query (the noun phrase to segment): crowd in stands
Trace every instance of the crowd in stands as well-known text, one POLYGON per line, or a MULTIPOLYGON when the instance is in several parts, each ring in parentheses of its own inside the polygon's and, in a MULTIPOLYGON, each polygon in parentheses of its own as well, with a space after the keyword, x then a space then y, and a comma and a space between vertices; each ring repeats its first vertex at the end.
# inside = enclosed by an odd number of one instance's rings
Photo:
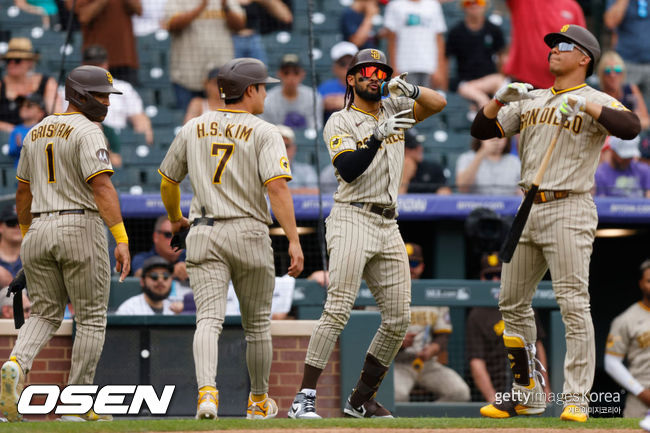
MULTIPOLYGON (((321 191, 329 196, 337 189, 333 168, 327 159, 316 160, 313 141, 331 113, 344 107, 345 73, 354 54, 361 48, 377 47, 386 51, 395 75, 408 71, 408 81, 446 92, 449 103, 446 111, 419 126, 418 143, 422 145, 406 162, 402 192, 437 192, 427 181, 445 185, 441 192, 519 195, 516 161, 518 152, 516 136, 501 155, 488 153, 489 144, 472 142, 467 122, 508 80, 528 82, 539 88, 552 85, 546 61, 548 52, 542 36, 569 23, 586 25, 585 10, 590 23, 602 22, 607 30, 600 35, 602 43, 610 43, 589 83, 612 95, 640 116, 643 130, 638 140, 639 150, 648 149, 650 120, 645 103, 650 100, 650 49, 642 32, 648 14, 628 0, 608 0, 603 16, 590 16, 592 9, 577 0, 533 0, 535 5, 519 0, 355 0, 347 7, 334 0, 323 3, 326 25, 316 36, 321 61, 316 62, 316 83, 308 70, 306 8, 302 3, 289 0, 95 0, 70 1, 2 0, 0 13, 37 14, 43 21, 27 24, 62 34, 68 28, 81 36, 75 40, 83 63, 107 67, 124 96, 114 97, 103 126, 112 151, 111 160, 116 168, 134 171, 131 147, 146 144, 151 150, 137 150, 151 155, 146 163, 154 165, 154 159, 172 141, 175 128, 206 111, 223 108, 216 79, 219 67, 232 57, 249 56, 263 60, 282 82, 269 89, 263 119, 293 129, 296 154, 293 164, 308 163, 321 178, 321 191), (445 178, 442 182, 437 175, 416 176, 415 162, 420 159, 441 165, 445 178), (447 142, 433 132, 454 130, 447 142), (473 150, 460 154, 467 146, 473 150), (494 173, 507 166, 506 172, 494 173)), ((30 28, 7 31, 0 87, 0 130, 12 135, 2 153, 17 158, 23 136, 44 115, 60 111, 66 104, 61 87, 57 95, 54 70, 38 63, 44 53, 34 48, 30 28)), ((141 171, 132 176, 116 176, 118 189, 129 190, 129 182, 147 182, 144 188, 154 188, 157 176, 141 171)), ((629 191, 628 196, 646 196, 644 182, 635 182, 640 191, 629 191)), ((296 194, 317 192, 311 188, 294 188, 296 194)), ((645 177, 645 164, 635 170, 645 177)), ((611 162, 605 149, 602 163, 611 162)), ((649 158, 645 151, 634 160, 649 158)), ((293 182, 301 183, 299 173, 293 182)))

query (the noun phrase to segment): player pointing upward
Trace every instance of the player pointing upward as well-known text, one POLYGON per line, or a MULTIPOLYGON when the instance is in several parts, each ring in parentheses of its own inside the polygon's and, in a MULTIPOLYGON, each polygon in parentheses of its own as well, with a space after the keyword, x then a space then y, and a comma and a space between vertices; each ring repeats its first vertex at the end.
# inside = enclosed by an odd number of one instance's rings
POLYGON ((336 173, 338 189, 334 196, 335 204, 326 222, 330 280, 326 304, 318 325, 312 334, 305 362, 303 382, 289 412, 290 418, 320 418, 315 411, 316 383, 327 362, 341 331, 347 322, 362 280, 365 279, 381 311, 382 322, 368 350, 361 376, 346 405, 345 414, 354 417, 390 417, 391 413, 373 399, 401 344, 410 321, 410 271, 406 250, 396 222, 398 189, 401 181, 404 159, 404 130, 410 128, 414 123, 442 110, 446 104, 445 98, 433 90, 412 85, 404 80, 405 74, 391 80, 392 71, 383 52, 366 48, 355 55, 347 72, 346 108, 332 115, 325 126, 324 135, 336 173), (387 84, 391 97, 381 101, 381 84, 387 84))
POLYGON ((218 394, 215 381, 218 357, 218 341, 225 315, 228 284, 231 279, 241 307, 242 323, 247 340, 246 358, 251 384, 247 413, 249 419, 272 418, 279 412, 275 401, 268 396, 269 377, 273 352, 270 331, 271 304, 275 281, 274 261, 268 226, 272 222, 264 196, 267 191, 275 216, 287 235, 291 262, 288 273, 296 278, 303 270, 303 255, 298 237, 291 196, 287 183, 291 175, 284 142, 277 128, 255 116, 264 111, 265 85, 279 81, 268 76, 266 66, 257 59, 239 58, 230 61, 220 68, 217 81, 227 108, 209 112, 186 123, 174 140, 158 171, 162 176, 161 193, 174 233, 190 225, 181 213, 179 184, 188 173, 194 192, 190 210, 191 228, 187 237, 187 268, 197 308, 197 324, 194 340, 194 358, 199 391, 196 418, 217 418, 218 394))
POLYGON ((496 418, 543 413, 546 405, 540 375, 535 363, 536 328, 531 302, 535 289, 546 271, 550 269, 555 294, 566 329, 566 353, 563 391, 565 404, 561 420, 587 421, 588 397, 593 382, 595 363, 594 331, 590 313, 588 283, 589 262, 597 223, 596 208, 590 194, 601 149, 607 134, 630 140, 640 132, 639 118, 613 98, 586 85, 585 78, 591 74, 601 52, 596 38, 587 30, 577 25, 565 25, 559 32, 546 35, 544 40, 551 49, 548 59, 550 71, 556 78, 552 88, 531 91, 532 86, 524 83, 513 83, 500 89, 492 100, 480 110, 472 126, 472 135, 480 139, 520 134, 519 151, 521 158, 521 187, 529 188, 563 113, 568 116, 558 140, 525 227, 511 262, 503 265, 499 305, 505 324, 504 341, 514 376, 513 395, 516 399, 488 405, 480 409, 483 416, 496 418))

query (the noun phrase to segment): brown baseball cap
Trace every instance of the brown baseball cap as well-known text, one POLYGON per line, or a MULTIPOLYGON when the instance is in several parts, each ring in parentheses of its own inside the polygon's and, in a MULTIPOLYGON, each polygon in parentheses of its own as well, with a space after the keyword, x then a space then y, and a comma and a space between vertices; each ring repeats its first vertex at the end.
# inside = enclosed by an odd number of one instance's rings
POLYGON ((281 80, 268 76, 267 66, 259 60, 252 58, 237 58, 229 61, 219 68, 217 78, 219 85, 222 99, 226 99, 237 98, 242 96, 247 87, 254 84, 262 84, 277 83, 281 80))
POLYGON ((589 65, 587 73, 587 76, 591 75, 594 69, 594 65, 599 61, 601 51, 599 43, 595 36, 590 31, 583 27, 573 24, 566 24, 557 32, 547 34, 544 38, 544 42, 552 49, 557 43, 565 41, 572 42, 577 44, 588 52, 592 61, 589 65))

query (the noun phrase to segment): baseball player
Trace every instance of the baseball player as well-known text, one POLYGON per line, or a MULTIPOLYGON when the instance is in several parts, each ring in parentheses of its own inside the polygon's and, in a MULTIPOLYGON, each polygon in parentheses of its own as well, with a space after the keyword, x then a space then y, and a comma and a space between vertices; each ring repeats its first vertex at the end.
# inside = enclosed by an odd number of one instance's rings
POLYGON ((247 419, 263 419, 275 417, 278 411, 276 402, 268 396, 270 368, 273 355, 270 331, 271 304, 275 281, 274 259, 268 227, 272 222, 265 197, 267 191, 275 217, 288 236, 290 260, 289 275, 296 277, 302 272, 304 259, 297 232, 292 199, 287 183, 292 177, 283 139, 275 126, 255 117, 263 111, 267 84, 279 81, 268 76, 266 66, 257 59, 240 58, 229 61, 219 69, 218 84, 227 108, 209 112, 187 122, 174 140, 159 169, 162 176, 161 193, 174 233, 190 227, 190 222, 181 214, 179 184, 188 173, 194 192, 189 217, 192 226, 187 237, 186 262, 197 310, 193 349, 198 387, 197 419, 217 419, 218 395, 215 378, 218 358, 218 340, 225 314, 228 284, 231 279, 240 305, 243 326, 247 343, 246 356, 251 384, 247 413, 247 419))
POLYGON ((398 192, 404 164, 404 130, 444 108, 446 101, 440 94, 428 88, 415 86, 407 82, 404 74, 391 80, 392 71, 383 52, 375 49, 363 49, 354 56, 347 71, 346 107, 329 118, 323 132, 336 173, 338 188, 334 196, 335 203, 326 222, 330 280, 327 299, 322 316, 311 337, 306 357, 302 384, 288 415, 292 418, 320 418, 315 409, 316 385, 340 334, 348 319, 362 279, 366 280, 381 312, 382 322, 368 350, 360 379, 346 403, 345 414, 354 417, 391 417, 391 413, 373 399, 401 344, 410 321, 410 272, 406 249, 396 222, 398 192), (391 97, 382 100, 382 84, 388 88, 391 97))
MULTIPOLYGON (((9 361, 3 363, 0 396, 0 415, 11 421, 19 421, 22 417, 17 411, 17 403, 25 376, 31 369, 33 360, 59 327, 69 297, 76 312, 76 334, 72 350, 69 384, 92 384, 96 367, 103 347, 110 282, 110 268, 104 224, 108 225, 117 243, 114 253, 122 280, 130 272, 130 260, 127 235, 123 223, 117 194, 110 180, 113 171, 102 130, 94 122, 101 122, 107 114, 110 93, 121 94, 112 85, 112 75, 104 69, 94 66, 81 66, 70 72, 65 83, 65 99, 70 102, 66 113, 50 115, 32 129, 24 141, 17 170, 16 205, 20 227, 24 237, 21 249, 21 256, 33 305, 30 317, 21 328, 9 361)), ((91 411, 82 415, 64 415, 61 420, 90 421, 107 418, 91 411)))
POLYGON ((650 408, 650 259, 644 261, 640 267, 639 287, 642 293, 642 299, 617 316, 612 323, 607 340, 604 362, 607 373, 618 383, 628 391, 625 404, 624 417, 642 418, 650 408), (623 359, 627 359, 627 368, 623 363, 623 359))
POLYGON ((531 91, 532 85, 524 83, 512 83, 500 89, 492 100, 480 110, 472 125, 472 135, 480 139, 520 134, 519 153, 521 160, 521 187, 529 189, 552 137, 560 125, 561 113, 567 117, 537 194, 526 225, 511 262, 503 266, 499 306, 505 323, 504 342, 514 377, 512 398, 481 408, 482 416, 495 418, 539 414, 545 411, 546 401, 541 374, 535 363, 536 328, 531 302, 535 289, 546 271, 550 269, 555 294, 566 329, 566 345, 563 420, 587 421, 588 395, 593 381, 595 365, 594 333, 589 304, 588 281, 589 262, 597 223, 596 208, 590 194, 601 149, 607 134, 630 139, 639 133, 640 125, 638 117, 613 98, 590 87, 584 82, 600 55, 600 47, 595 37, 585 28, 575 25, 565 25, 559 32, 547 34, 544 40, 551 49, 548 58, 550 71, 556 77, 553 88, 531 91))

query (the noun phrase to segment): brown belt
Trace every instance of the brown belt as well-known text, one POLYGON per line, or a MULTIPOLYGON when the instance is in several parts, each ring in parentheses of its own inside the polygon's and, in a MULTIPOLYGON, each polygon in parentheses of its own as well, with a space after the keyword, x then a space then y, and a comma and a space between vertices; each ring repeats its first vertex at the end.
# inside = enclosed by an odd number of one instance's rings
POLYGON ((544 203, 552 201, 557 200, 563 199, 568 197, 571 191, 565 190, 555 190, 557 191, 549 190, 545 190, 543 191, 539 191, 537 192, 533 201, 536 204, 544 203))
POLYGON ((396 209, 394 208, 385 207, 375 204, 370 203, 354 202, 350 202, 351 205, 371 212, 384 217, 388 219, 394 219, 396 215, 396 209))
POLYGON ((68 210, 56 211, 48 212, 36 213, 32 213, 32 217, 35 218, 39 217, 42 215, 53 215, 57 214, 57 215, 78 214, 84 214, 86 210, 80 209, 75 209, 73 210, 68 210))

